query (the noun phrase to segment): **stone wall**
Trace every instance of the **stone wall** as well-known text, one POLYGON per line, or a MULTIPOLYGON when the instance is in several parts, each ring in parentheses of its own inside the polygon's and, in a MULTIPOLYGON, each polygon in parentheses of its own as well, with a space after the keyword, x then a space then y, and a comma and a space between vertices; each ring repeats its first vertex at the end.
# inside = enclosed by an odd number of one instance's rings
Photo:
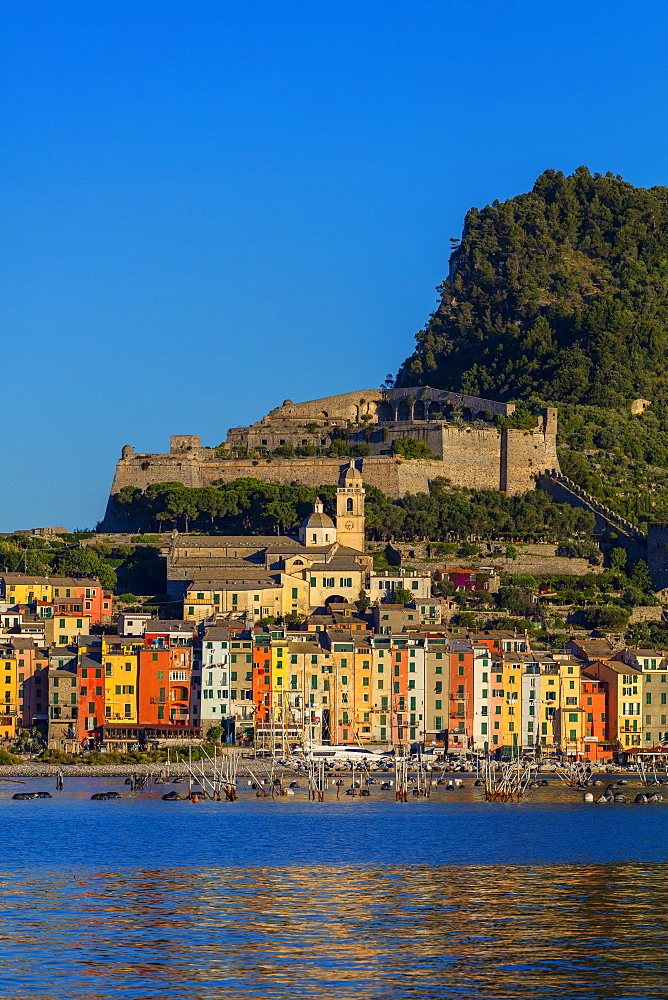
POLYGON ((655 591, 662 591, 668 588, 668 524, 649 524, 647 538, 647 561, 650 574, 655 591))
POLYGON ((629 620, 630 624, 649 621, 660 622, 664 621, 664 608, 661 606, 638 606, 633 608, 629 620))
MULTIPOLYGON (((409 493, 428 491, 430 480, 445 476, 453 485, 475 489, 503 489, 518 494, 534 487, 534 474, 544 469, 558 469, 556 453, 556 410, 547 412, 535 429, 527 431, 499 429, 478 424, 456 424, 434 421, 395 425, 388 436, 406 435, 422 439, 441 460, 410 460, 386 454, 374 454, 356 461, 364 480, 395 499, 409 493)), ((240 477, 251 477, 284 484, 295 482, 314 487, 327 483, 338 484, 341 471, 349 462, 327 457, 282 459, 270 458, 220 459, 215 450, 201 446, 199 438, 193 435, 173 435, 170 454, 136 454, 130 444, 124 447, 116 469, 111 490, 112 495, 129 486, 144 489, 151 484, 174 481, 192 487, 199 487, 217 481, 228 482, 240 477)), ((109 502, 102 530, 124 530, 128 528, 109 502)))
POLYGON ((505 429, 502 433, 501 458, 501 489, 511 494, 523 492, 534 487, 535 483, 534 479, 535 475, 545 470, 558 470, 559 466, 557 455, 556 439, 557 431, 557 409, 549 408, 545 412, 538 427, 531 430, 505 429))
MULTIPOLYGON (((475 569, 484 566, 490 566, 500 573, 524 574, 536 576, 549 575, 571 575, 580 576, 590 573, 600 573, 605 571, 602 566, 592 565, 586 558, 557 556, 557 546, 550 544, 527 544, 519 543, 515 546, 518 551, 517 559, 512 560, 502 554, 486 551, 487 543, 483 542, 478 543, 482 554, 478 557, 468 558, 453 556, 427 557, 427 544, 421 543, 392 542, 392 547, 401 554, 401 564, 432 575, 435 570, 451 570, 459 568, 475 569)), ((383 551, 383 543, 370 543, 369 551, 383 551)), ((493 546, 500 544, 492 541, 493 546)))

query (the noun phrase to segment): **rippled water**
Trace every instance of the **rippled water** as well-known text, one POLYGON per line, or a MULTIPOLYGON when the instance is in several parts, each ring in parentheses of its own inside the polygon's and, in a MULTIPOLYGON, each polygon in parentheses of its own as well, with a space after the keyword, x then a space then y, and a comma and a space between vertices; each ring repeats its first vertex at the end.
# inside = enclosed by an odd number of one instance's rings
POLYGON ((65 793, 51 800, 13 802, 10 791, 0 795, 0 815, 4 844, 0 866, 0 993, 6 998, 71 998, 75 1000, 253 997, 282 998, 503 998, 525 1000, 548 998, 665 998, 668 994, 666 946, 668 850, 668 806, 584 806, 570 792, 552 801, 503 806, 480 803, 474 796, 397 804, 387 796, 316 803, 244 798, 236 803, 163 803, 157 789, 115 802, 90 802, 90 793, 110 786, 126 793, 122 781, 68 780, 65 793))

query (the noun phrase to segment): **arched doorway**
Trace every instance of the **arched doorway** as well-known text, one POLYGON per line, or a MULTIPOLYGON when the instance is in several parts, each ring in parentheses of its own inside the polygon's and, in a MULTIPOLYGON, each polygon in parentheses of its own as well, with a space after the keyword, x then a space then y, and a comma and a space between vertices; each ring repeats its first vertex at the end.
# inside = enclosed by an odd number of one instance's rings
POLYGON ((425 403, 419 400, 414 404, 413 413, 413 420, 425 420, 425 403))
POLYGON ((402 422, 411 420, 411 415, 410 408, 407 401, 405 399, 400 401, 397 410, 397 421, 402 422))
POLYGON ((378 407, 377 413, 379 422, 392 422, 394 419, 394 408, 389 402, 383 401, 378 407))

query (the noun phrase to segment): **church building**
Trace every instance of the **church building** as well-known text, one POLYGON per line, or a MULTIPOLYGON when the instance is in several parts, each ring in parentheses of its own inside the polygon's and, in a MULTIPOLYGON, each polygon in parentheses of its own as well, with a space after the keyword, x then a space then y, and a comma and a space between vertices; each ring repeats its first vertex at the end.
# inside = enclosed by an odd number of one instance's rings
POLYGON ((353 602, 368 588, 373 558, 364 553, 365 493, 362 475, 352 462, 341 474, 336 496, 336 520, 325 513, 322 501, 318 497, 299 529, 298 536, 221 536, 173 535, 167 561, 168 593, 184 600, 184 618, 199 621, 232 614, 245 614, 254 620, 293 613, 306 615, 314 608, 330 603, 353 602))

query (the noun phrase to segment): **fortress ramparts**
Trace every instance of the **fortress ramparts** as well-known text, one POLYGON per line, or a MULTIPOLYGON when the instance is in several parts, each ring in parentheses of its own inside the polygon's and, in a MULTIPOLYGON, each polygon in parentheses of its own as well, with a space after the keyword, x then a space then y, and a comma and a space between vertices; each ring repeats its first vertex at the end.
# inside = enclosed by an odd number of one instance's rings
POLYGON ((527 430, 497 426, 496 417, 512 415, 515 406, 425 387, 410 389, 366 390, 295 404, 288 400, 250 427, 230 428, 223 448, 202 447, 199 436, 174 434, 166 454, 139 454, 126 444, 116 468, 103 530, 122 530, 125 526, 114 506, 113 495, 128 486, 144 489, 152 483, 177 481, 193 488, 246 476, 286 484, 295 482, 315 487, 325 483, 337 484, 348 459, 317 455, 335 440, 344 438, 352 445, 365 445, 369 454, 356 460, 365 481, 396 499, 407 493, 427 492, 430 481, 444 476, 455 486, 520 493, 535 487, 535 474, 559 468, 556 449, 557 409, 545 409, 534 428, 527 430), (398 437, 424 441, 436 459, 403 459, 392 452, 392 441, 398 437), (276 448, 296 452, 295 457, 277 457, 271 454, 276 448))

